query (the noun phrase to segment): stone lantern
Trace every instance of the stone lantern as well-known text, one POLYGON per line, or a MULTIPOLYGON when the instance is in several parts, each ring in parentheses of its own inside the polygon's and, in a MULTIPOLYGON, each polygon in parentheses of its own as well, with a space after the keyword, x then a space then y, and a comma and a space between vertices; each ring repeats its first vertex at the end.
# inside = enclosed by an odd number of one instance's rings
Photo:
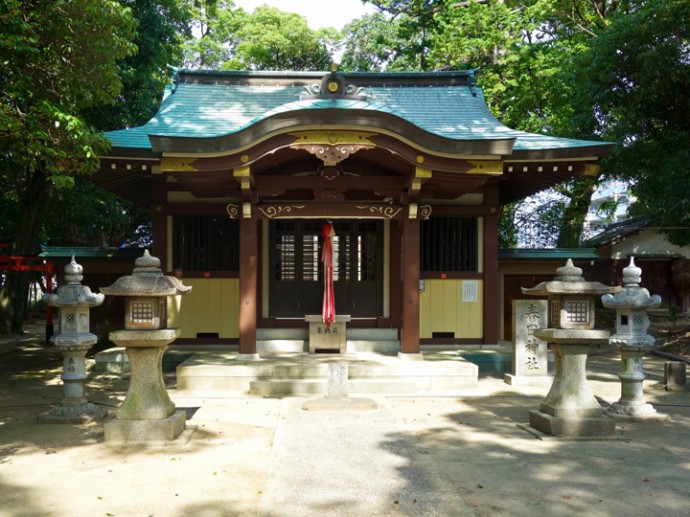
POLYGON ((529 411, 530 426, 549 435, 576 437, 610 436, 615 430, 614 421, 604 415, 603 410, 587 385, 586 372, 587 355, 609 341, 609 331, 595 330, 595 296, 619 292, 621 287, 610 287, 600 283, 587 281, 582 276, 582 269, 574 266, 569 258, 565 267, 557 268, 557 275, 553 281, 543 282, 533 288, 522 288, 524 294, 547 297, 549 305, 549 328, 535 330, 534 335, 548 342, 554 354, 555 372, 552 387, 538 410, 529 411))
POLYGON ((616 334, 610 337, 609 342, 621 351, 621 368, 619 372, 621 383, 621 397, 619 401, 611 405, 607 412, 615 416, 627 416, 637 418, 660 418, 653 406, 645 402, 643 394, 643 383, 645 376, 643 365, 643 354, 654 344, 654 337, 646 333, 650 325, 647 310, 660 305, 661 299, 659 295, 650 296, 649 291, 639 285, 641 278, 641 269, 635 266, 633 256, 623 272, 623 290, 613 295, 609 294, 602 296, 602 302, 605 307, 616 309, 616 334))
POLYGON ((130 362, 131 374, 128 392, 114 419, 105 423, 105 441, 137 442, 142 441, 168 441, 174 439, 184 430, 186 415, 184 411, 177 411, 165 388, 162 370, 162 358, 166 347, 178 337, 179 329, 167 327, 167 297, 190 292, 192 287, 185 286, 175 277, 162 275, 159 258, 151 257, 147 249, 143 256, 136 259, 132 275, 118 278, 110 287, 100 289, 105 295, 125 296, 125 329, 111 332, 108 338, 117 345, 125 347, 130 362))
POLYGON ((63 355, 63 370, 62 374, 64 397, 60 403, 52 407, 51 411, 37 416, 38 423, 85 423, 101 420, 105 414, 105 410, 87 401, 84 394, 84 381, 86 377, 85 364, 85 356, 90 347, 97 342, 97 336, 91 333, 89 311, 91 307, 102 305, 105 295, 92 293, 89 287, 82 285, 83 275, 83 267, 73 257, 64 269, 66 285, 60 286, 55 294, 45 294, 43 298, 44 302, 60 309, 60 333, 52 337, 51 342, 63 355))

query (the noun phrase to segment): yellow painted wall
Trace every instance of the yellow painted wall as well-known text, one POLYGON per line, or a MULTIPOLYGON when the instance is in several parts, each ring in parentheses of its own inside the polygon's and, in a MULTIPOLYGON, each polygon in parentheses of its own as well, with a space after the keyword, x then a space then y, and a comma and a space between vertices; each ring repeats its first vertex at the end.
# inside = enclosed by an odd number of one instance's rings
POLYGON ((189 279, 181 279, 184 284, 192 287, 191 293, 169 298, 168 309, 168 326, 181 328, 181 338, 196 338, 198 332, 217 332, 220 338, 239 338, 239 279, 233 278, 189 279))
POLYGON ((483 281, 475 280, 469 282, 476 282, 476 302, 463 302, 463 283, 469 280, 443 279, 424 279, 425 286, 424 291, 420 293, 420 338, 432 338, 432 332, 454 332, 455 338, 478 339, 483 337, 483 281))

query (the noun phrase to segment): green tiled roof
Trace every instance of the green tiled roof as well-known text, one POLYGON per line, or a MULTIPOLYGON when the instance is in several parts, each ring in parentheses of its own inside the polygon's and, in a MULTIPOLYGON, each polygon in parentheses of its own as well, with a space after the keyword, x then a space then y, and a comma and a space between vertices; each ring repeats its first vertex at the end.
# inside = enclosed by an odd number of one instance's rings
POLYGON ((599 258, 594 248, 555 248, 547 249, 507 248, 499 250, 499 259, 503 261, 514 260, 561 260, 565 261, 569 258, 575 260, 596 260, 599 258))
MULTIPOLYGON (((558 138, 513 130, 500 123, 489 111, 480 88, 467 85, 440 85, 438 81, 433 81, 431 86, 424 86, 424 74, 416 74, 420 85, 395 86, 395 80, 389 85, 364 86, 364 100, 344 98, 310 98, 300 101, 304 83, 287 85, 215 84, 188 82, 167 86, 159 112, 144 126, 105 133, 115 148, 151 150, 150 136, 194 138, 204 139, 231 135, 279 114, 312 110, 331 109, 388 114, 406 121, 431 134, 451 140, 494 140, 515 139, 514 150, 528 151, 587 147, 607 144, 588 141, 558 138)), ((429 78, 443 78, 443 73, 429 73, 429 78)), ((241 77, 250 77, 251 73, 243 72, 241 77)), ((314 76, 311 82, 318 83, 318 76, 314 76)))

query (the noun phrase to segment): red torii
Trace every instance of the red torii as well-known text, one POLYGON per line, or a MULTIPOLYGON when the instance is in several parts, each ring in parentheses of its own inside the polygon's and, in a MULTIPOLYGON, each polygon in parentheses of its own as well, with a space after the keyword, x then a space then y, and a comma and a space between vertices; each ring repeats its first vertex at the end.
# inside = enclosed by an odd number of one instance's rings
MULTIPOLYGON (((46 276, 46 293, 52 294, 52 277, 55 271, 55 267, 52 263, 37 256, 19 255, 6 255, 0 254, 0 271, 31 271, 44 272, 46 276)), ((53 315, 51 306, 47 304, 46 309, 46 343, 52 335, 53 331, 53 315)))

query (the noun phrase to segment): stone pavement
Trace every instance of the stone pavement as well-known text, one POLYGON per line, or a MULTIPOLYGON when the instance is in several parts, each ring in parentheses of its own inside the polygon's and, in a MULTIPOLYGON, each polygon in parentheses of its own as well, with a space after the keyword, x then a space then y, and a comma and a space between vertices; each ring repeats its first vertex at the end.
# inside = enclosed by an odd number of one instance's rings
MULTIPOLYGON (((671 420, 639 422, 619 421, 614 440, 568 440, 536 436, 520 426, 548 391, 548 386, 518 387, 505 384, 501 378, 481 376, 477 387, 460 392, 393 396, 360 395, 374 400, 379 408, 360 411, 303 411, 304 398, 267 399, 244 396, 200 397, 169 390, 178 408, 187 410, 189 434, 167 446, 115 446, 103 442, 103 425, 37 425, 35 417, 62 398, 60 358, 35 335, 19 340, 0 340, 0 516, 170 516, 363 516, 374 515, 495 516, 653 515, 678 516, 690 514, 690 393, 661 390, 664 358, 646 357, 645 397, 671 420)), ((589 358, 588 376, 593 393, 606 405, 619 399, 618 355, 613 351, 589 358)), ((127 380, 99 374, 88 379, 87 394, 92 401, 114 410, 125 395, 127 380)))

